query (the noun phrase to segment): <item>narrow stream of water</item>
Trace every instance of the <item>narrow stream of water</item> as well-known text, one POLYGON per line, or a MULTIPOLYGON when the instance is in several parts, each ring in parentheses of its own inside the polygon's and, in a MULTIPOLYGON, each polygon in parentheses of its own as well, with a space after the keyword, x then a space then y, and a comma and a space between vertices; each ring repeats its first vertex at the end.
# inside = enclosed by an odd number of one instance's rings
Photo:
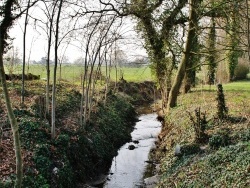
POLYGON ((118 154, 113 160, 108 177, 108 181, 104 184, 104 188, 132 188, 141 187, 143 183, 143 175, 145 171, 147 165, 146 161, 148 160, 148 156, 150 149, 154 146, 154 142, 161 129, 161 123, 156 120, 157 114, 147 114, 145 115, 141 115, 139 118, 140 121, 136 123, 134 131, 131 134, 133 142, 129 142, 122 146, 118 152, 118 154), (132 150, 127 149, 132 145, 136 148, 132 150))

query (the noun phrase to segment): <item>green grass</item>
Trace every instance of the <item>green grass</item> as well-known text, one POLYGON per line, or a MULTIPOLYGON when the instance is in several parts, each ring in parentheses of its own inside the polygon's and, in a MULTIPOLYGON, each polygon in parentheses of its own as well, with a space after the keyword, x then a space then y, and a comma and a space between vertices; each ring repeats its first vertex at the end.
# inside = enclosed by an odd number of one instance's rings
MULTIPOLYGON (((234 91, 250 91, 250 82, 249 80, 247 81, 238 81, 232 82, 225 84, 223 84, 223 89, 229 91, 229 90, 234 91)), ((212 85, 211 87, 208 85, 204 85, 206 86, 201 86, 197 87, 197 89, 212 90, 216 90, 216 85, 212 85)))
MULTIPOLYGON (((118 69, 117 74, 117 79, 119 80, 122 74, 125 80, 135 82, 151 81, 152 79, 150 68, 145 66, 146 67, 138 67, 140 68, 132 67, 123 67, 118 69)), ((81 74, 83 74, 84 70, 84 66, 72 65, 63 65, 61 71, 62 79, 75 83, 80 83, 81 78, 81 74)), ((40 75, 41 78, 46 78, 46 69, 45 65, 30 65, 29 68, 29 73, 35 74, 36 75, 40 75)), ((111 69, 110 77, 111 75, 111 80, 115 81, 116 79, 116 73, 115 68, 111 69)), ((21 64, 20 66, 16 66, 14 69, 14 73, 16 74, 20 74, 22 73, 22 69, 21 64)), ((52 77, 54 69, 54 66, 51 66, 50 75, 52 77)), ((57 76, 59 79, 60 69, 58 65, 57 74, 57 76)), ((102 67, 102 74, 105 75, 105 69, 106 68, 102 67)), ((6 73, 8 73, 8 69, 6 67, 6 73)), ((27 68, 26 66, 26 70, 27 72, 27 68)))
MULTIPOLYGON (((125 80, 134 82, 151 81, 152 79, 151 72, 150 68, 145 66, 145 67, 136 68, 134 67, 126 67, 122 68, 123 76, 123 77, 125 80)), ((111 74, 111 77, 114 81, 115 75, 115 71, 113 70, 111 74)))

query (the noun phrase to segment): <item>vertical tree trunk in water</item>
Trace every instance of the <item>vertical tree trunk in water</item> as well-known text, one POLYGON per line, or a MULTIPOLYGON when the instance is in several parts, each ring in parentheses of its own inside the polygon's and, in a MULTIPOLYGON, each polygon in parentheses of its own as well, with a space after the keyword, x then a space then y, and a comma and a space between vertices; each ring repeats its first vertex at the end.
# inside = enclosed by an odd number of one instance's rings
POLYGON ((189 27, 186 44, 184 53, 182 58, 181 63, 178 69, 175 80, 169 94, 167 109, 167 112, 170 111, 170 108, 175 107, 177 104, 177 96, 178 96, 181 84, 185 75, 186 68, 190 58, 190 53, 192 49, 192 44, 193 44, 196 37, 195 29, 196 23, 193 21, 197 20, 197 14, 196 12, 201 2, 201 0, 190 0, 189 20, 189 27))

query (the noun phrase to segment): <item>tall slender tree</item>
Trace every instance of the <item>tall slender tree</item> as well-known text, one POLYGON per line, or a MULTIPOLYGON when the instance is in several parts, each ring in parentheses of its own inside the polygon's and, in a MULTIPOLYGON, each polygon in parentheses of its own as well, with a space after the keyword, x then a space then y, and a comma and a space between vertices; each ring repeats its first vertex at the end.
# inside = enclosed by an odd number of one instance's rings
POLYGON ((60 18, 63 2, 63 0, 60 0, 58 10, 56 22, 55 40, 55 63, 54 68, 53 81, 52 96, 52 100, 51 123, 51 135, 53 140, 55 137, 55 125, 56 119, 55 115, 56 109, 56 88, 57 74, 58 56, 58 50, 59 32, 59 28, 60 18))
POLYGON ((21 106, 24 106, 24 102, 25 90, 25 73, 26 57, 26 36, 27 32, 28 18, 29 11, 30 5, 30 0, 28 0, 28 5, 25 15, 25 21, 24 25, 23 38, 23 60, 22 75, 22 84, 21 99, 21 106))
POLYGON ((49 115, 50 113, 50 57, 52 41, 53 25, 54 21, 54 17, 56 8, 58 1, 59 0, 55 0, 57 1, 52 2, 52 10, 51 12, 44 1, 47 10, 49 22, 48 34, 47 51, 46 69, 46 77, 47 75, 46 82, 46 104, 45 106, 46 110, 46 114, 49 115))
POLYGON ((16 179, 15 186, 16 188, 20 188, 22 183, 23 171, 22 161, 21 148, 20 138, 18 130, 18 125, 11 104, 10 96, 9 95, 5 76, 5 72, 3 62, 3 57, 4 51, 5 51, 8 44, 7 44, 6 40, 8 37, 8 31, 13 24, 13 22, 15 19, 12 12, 15 2, 14 0, 8 0, 3 3, 2 10, 1 10, 3 18, 1 22, 0 29, 0 77, 1 79, 3 92, 8 113, 9 120, 11 125, 12 133, 13 133, 14 147, 16 159, 16 179))

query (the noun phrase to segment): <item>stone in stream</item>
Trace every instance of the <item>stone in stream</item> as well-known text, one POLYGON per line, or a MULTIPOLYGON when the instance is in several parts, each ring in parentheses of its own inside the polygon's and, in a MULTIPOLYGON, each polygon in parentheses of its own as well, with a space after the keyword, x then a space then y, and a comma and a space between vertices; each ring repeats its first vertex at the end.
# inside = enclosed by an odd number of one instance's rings
POLYGON ((160 176, 159 175, 155 175, 155 176, 144 179, 144 186, 142 187, 147 188, 155 188, 158 182, 159 182, 160 176))
POLYGON ((129 145, 128 148, 130 150, 134 150, 136 147, 133 145, 129 145))
POLYGON ((138 140, 134 140, 133 143, 135 144, 139 144, 139 141, 138 140))
POLYGON ((87 183, 86 185, 85 183, 85 187, 87 184, 90 188, 94 188, 98 187, 103 184, 105 183, 108 178, 108 175, 104 174, 100 174, 100 175, 94 178, 88 182, 87 183))

